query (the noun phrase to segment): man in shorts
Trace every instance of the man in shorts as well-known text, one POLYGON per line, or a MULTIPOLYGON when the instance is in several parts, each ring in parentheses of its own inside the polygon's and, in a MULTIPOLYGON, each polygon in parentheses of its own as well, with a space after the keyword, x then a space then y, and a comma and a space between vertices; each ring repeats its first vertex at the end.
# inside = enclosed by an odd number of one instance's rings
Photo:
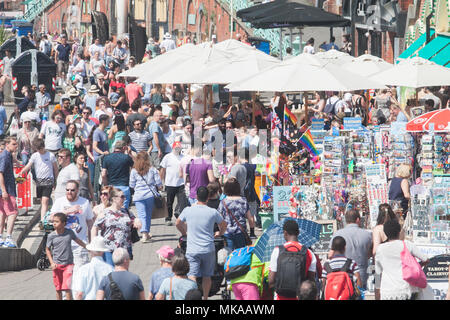
POLYGON ((18 211, 16 201, 16 187, 13 169, 13 154, 17 151, 18 145, 17 141, 15 137, 7 137, 5 140, 5 149, 0 154, 0 233, 0 247, 13 248, 17 247, 12 238, 12 233, 14 228, 14 224, 17 217, 18 211), (6 219, 7 221, 7 235, 6 240, 3 240, 3 233, 6 219))
POLYGON ((184 209, 176 221, 176 226, 184 238, 187 234, 187 242, 186 257, 189 262, 190 270, 187 276, 195 282, 197 277, 201 277, 204 301, 208 298, 211 286, 211 277, 214 273, 216 260, 214 238, 224 234, 228 225, 216 209, 209 208, 206 204, 208 197, 208 191, 206 187, 199 187, 197 191, 197 203, 190 207, 184 209), (214 233, 214 225, 217 222, 220 230, 214 233))

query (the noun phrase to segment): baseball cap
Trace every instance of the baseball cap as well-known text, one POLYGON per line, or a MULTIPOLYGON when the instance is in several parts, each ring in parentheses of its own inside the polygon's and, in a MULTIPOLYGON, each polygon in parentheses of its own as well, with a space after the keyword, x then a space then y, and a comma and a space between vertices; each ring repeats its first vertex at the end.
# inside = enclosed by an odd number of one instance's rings
POLYGON ((179 141, 175 141, 172 145, 172 149, 179 148, 183 147, 182 146, 181 142, 179 141))
POLYGON ((166 259, 170 259, 175 255, 174 248, 173 250, 170 246, 164 245, 166 246, 163 246, 158 250, 155 252, 164 258, 166 259))

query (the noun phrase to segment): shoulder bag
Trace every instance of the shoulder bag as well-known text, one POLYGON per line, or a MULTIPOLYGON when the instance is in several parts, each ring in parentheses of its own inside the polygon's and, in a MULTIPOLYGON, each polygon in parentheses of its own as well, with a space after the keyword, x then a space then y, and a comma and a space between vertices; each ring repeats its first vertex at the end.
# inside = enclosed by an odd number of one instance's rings
POLYGON ((152 188, 152 186, 148 184, 146 180, 139 174, 139 175, 142 179, 147 185, 152 193, 154 197, 154 199, 155 207, 159 209, 163 208, 163 201, 162 196, 158 193, 155 194, 155 193, 152 188))
MULTIPOLYGON (((131 226, 131 239, 132 243, 136 243, 136 242, 140 241, 140 237, 136 228, 133 227, 135 226, 131 226)), ((126 211, 127 213, 130 217, 131 218, 130 212, 127 209, 126 211)))
POLYGON ((427 281, 426 276, 416 258, 411 254, 406 246, 405 241, 402 242, 404 247, 401 253, 402 273, 403 279, 407 282, 412 286, 424 289, 427 285, 427 281))
POLYGON ((251 246, 252 245, 252 241, 247 233, 243 228, 235 216, 229 210, 224 201, 222 201, 222 203, 227 212, 227 214, 231 216, 234 221, 235 221, 238 227, 241 231, 243 234, 245 238, 246 244, 247 246, 251 246))
POLYGON ((109 273, 108 278, 110 282, 110 291, 111 291, 110 295, 111 300, 125 300, 125 299, 122 292, 117 283, 113 280, 112 275, 112 273, 109 273))

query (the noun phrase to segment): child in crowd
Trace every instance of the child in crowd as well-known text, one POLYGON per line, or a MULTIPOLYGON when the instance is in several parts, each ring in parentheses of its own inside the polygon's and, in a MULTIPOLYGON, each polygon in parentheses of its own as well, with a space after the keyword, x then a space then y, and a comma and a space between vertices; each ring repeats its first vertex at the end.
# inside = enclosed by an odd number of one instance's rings
POLYGON ((74 266, 71 242, 72 240, 84 248, 86 248, 85 243, 79 239, 71 229, 66 229, 67 217, 64 213, 55 213, 53 216, 53 226, 55 230, 48 235, 46 247, 46 254, 50 262, 53 273, 53 279, 56 291, 57 300, 62 300, 62 291, 66 292, 66 300, 72 300, 71 284, 73 268, 74 266))

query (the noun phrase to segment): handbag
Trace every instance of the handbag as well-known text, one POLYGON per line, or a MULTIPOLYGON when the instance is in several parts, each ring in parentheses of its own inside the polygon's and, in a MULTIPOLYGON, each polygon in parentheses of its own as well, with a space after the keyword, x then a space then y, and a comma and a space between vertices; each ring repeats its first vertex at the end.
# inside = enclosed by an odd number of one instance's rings
POLYGON ((229 210, 224 201, 222 201, 222 203, 227 212, 227 214, 231 216, 232 218, 236 223, 239 228, 243 234, 245 238, 246 244, 247 246, 251 246, 252 245, 252 241, 247 233, 243 228, 239 222, 233 214, 229 210))
MULTIPOLYGON (((130 235, 132 243, 136 243, 136 242, 140 241, 140 237, 136 228, 133 227, 135 226, 131 226, 131 235, 130 235)), ((127 209, 127 213, 130 217, 131 219, 131 216, 128 210, 127 209)))
POLYGON ((148 184, 146 180, 140 174, 140 176, 142 179, 147 185, 152 193, 154 197, 154 201, 155 207, 159 209, 163 208, 163 200, 161 195, 157 193, 156 195, 154 191, 153 192, 152 186, 148 184))
POLYGON ((401 258, 402 268, 402 273, 403 279, 411 285, 415 287, 422 288, 426 288, 427 284, 426 276, 417 260, 411 254, 407 248, 405 243, 403 240, 404 248, 400 254, 401 258))

